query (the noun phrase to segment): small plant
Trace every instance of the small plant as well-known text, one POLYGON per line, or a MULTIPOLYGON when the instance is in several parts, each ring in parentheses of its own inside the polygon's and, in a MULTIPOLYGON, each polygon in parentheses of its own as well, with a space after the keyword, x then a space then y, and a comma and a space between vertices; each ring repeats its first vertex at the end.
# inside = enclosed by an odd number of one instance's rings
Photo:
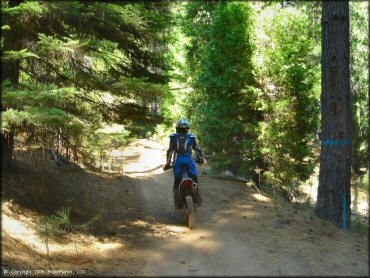
POLYGON ((55 220, 59 227, 60 226, 64 226, 64 231, 69 231, 72 229, 72 225, 70 219, 71 210, 70 207, 62 207, 60 210, 56 211, 56 215, 54 216, 55 220))
POLYGON ((41 237, 45 242, 46 251, 49 268, 52 268, 50 261, 49 240, 56 232, 58 229, 58 224, 54 216, 45 216, 43 217, 42 217, 38 226, 38 230, 36 231, 37 235, 41 237))
POLYGON ((49 241, 56 233, 60 231, 65 232, 72 233, 76 252, 79 256, 76 240, 76 236, 75 234, 76 230, 82 230, 84 231, 93 230, 95 223, 103 219, 103 216, 106 211, 105 205, 103 205, 95 216, 85 223, 78 225, 73 225, 71 221, 71 207, 63 207, 50 216, 46 216, 42 217, 38 226, 37 235, 45 241, 46 250, 49 267, 52 268, 50 261, 49 241))
POLYGON ((50 267, 49 239, 55 235, 62 228, 64 232, 73 232, 73 239, 77 255, 78 255, 78 251, 76 242, 75 233, 75 228, 72 224, 70 219, 71 211, 70 207, 63 207, 56 211, 54 215, 49 216, 45 216, 41 219, 38 231, 37 230, 37 235, 41 237, 41 238, 45 240, 46 249, 49 266, 50 267))
POLYGON ((58 227, 64 226, 63 229, 63 231, 72 232, 73 236, 73 240, 75 247, 75 248, 77 255, 79 254, 78 251, 76 240, 75 231, 75 227, 72 225, 70 217, 71 213, 71 211, 70 207, 62 207, 60 210, 56 211, 56 215, 54 217, 55 220, 58 225, 58 227))

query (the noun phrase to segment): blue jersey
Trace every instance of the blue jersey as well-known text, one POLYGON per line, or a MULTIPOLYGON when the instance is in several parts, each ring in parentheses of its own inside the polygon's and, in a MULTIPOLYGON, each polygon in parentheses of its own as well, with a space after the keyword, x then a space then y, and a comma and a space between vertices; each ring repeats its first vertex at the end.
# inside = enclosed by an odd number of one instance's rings
POLYGON ((201 151, 198 146, 196 140, 196 136, 190 133, 175 133, 170 135, 170 139, 169 148, 167 152, 167 163, 170 164, 171 162, 172 155, 174 155, 174 161, 175 159, 174 168, 174 172, 175 176, 178 175, 181 170, 180 168, 183 163, 188 164, 190 172, 196 175, 197 173, 193 157, 192 156, 192 150, 194 150, 197 157, 197 159, 201 159, 202 155, 201 151))

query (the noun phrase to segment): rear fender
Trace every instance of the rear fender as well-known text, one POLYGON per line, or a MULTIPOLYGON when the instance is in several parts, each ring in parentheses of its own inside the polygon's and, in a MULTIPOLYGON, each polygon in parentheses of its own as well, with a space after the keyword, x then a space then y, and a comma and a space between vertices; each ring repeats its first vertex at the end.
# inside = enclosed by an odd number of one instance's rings
POLYGON ((184 196, 192 195, 194 184, 195 184, 192 179, 188 178, 182 180, 179 186, 179 190, 180 196, 186 197, 184 196))

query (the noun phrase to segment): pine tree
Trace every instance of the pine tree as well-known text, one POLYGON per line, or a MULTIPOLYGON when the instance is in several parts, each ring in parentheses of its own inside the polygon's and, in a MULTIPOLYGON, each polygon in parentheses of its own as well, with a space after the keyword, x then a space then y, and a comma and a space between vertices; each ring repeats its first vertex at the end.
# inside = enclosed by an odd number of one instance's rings
POLYGON ((9 163, 12 156, 12 139, 14 133, 23 132, 26 137, 46 146, 53 146, 56 140, 49 140, 61 135, 64 145, 75 146, 82 154, 87 142, 94 137, 99 137, 96 132, 103 122, 116 122, 132 126, 132 132, 137 132, 136 127, 151 120, 149 113, 138 104, 138 100, 144 95, 150 98, 166 95, 167 89, 165 85, 168 80, 166 73, 169 65, 164 58, 164 52, 157 50, 165 47, 169 36, 165 33, 164 17, 168 22, 169 16, 164 16, 157 20, 156 14, 166 10, 168 4, 145 4, 141 3, 129 4, 90 2, 6 2, 2 8, 3 51, 2 64, 2 86, 2 97, 4 101, 2 109, 2 146, 9 151, 2 151, 2 158, 9 163))
POLYGON ((351 175, 351 145, 352 131, 349 65, 349 2, 337 2, 323 1, 322 10, 322 90, 321 101, 322 123, 322 141, 320 163, 319 183, 317 201, 315 211, 315 215, 321 218, 329 220, 345 230, 350 227, 351 217, 351 211, 350 207, 351 203, 350 181, 351 175))
POLYGON ((190 43, 187 52, 187 59, 194 92, 191 96, 192 107, 189 113, 195 129, 199 135, 207 151, 214 154, 211 162, 214 170, 228 169, 237 174, 244 174, 251 171, 251 160, 255 159, 253 155, 253 142, 256 138, 256 127, 257 113, 255 107, 257 92, 253 69, 252 56, 253 55, 251 10, 248 3, 206 3, 190 2, 187 7, 187 13, 185 19, 185 32, 190 38, 190 43))

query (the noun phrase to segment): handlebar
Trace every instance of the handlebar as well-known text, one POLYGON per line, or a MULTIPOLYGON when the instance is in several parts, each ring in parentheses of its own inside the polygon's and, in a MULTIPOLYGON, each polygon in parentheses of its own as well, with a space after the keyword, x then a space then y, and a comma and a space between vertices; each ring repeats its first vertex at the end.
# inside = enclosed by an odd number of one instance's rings
POLYGON ((200 165, 204 165, 203 166, 207 164, 205 163, 207 163, 205 159, 200 160, 198 159, 194 161, 196 162, 196 163, 200 165))

